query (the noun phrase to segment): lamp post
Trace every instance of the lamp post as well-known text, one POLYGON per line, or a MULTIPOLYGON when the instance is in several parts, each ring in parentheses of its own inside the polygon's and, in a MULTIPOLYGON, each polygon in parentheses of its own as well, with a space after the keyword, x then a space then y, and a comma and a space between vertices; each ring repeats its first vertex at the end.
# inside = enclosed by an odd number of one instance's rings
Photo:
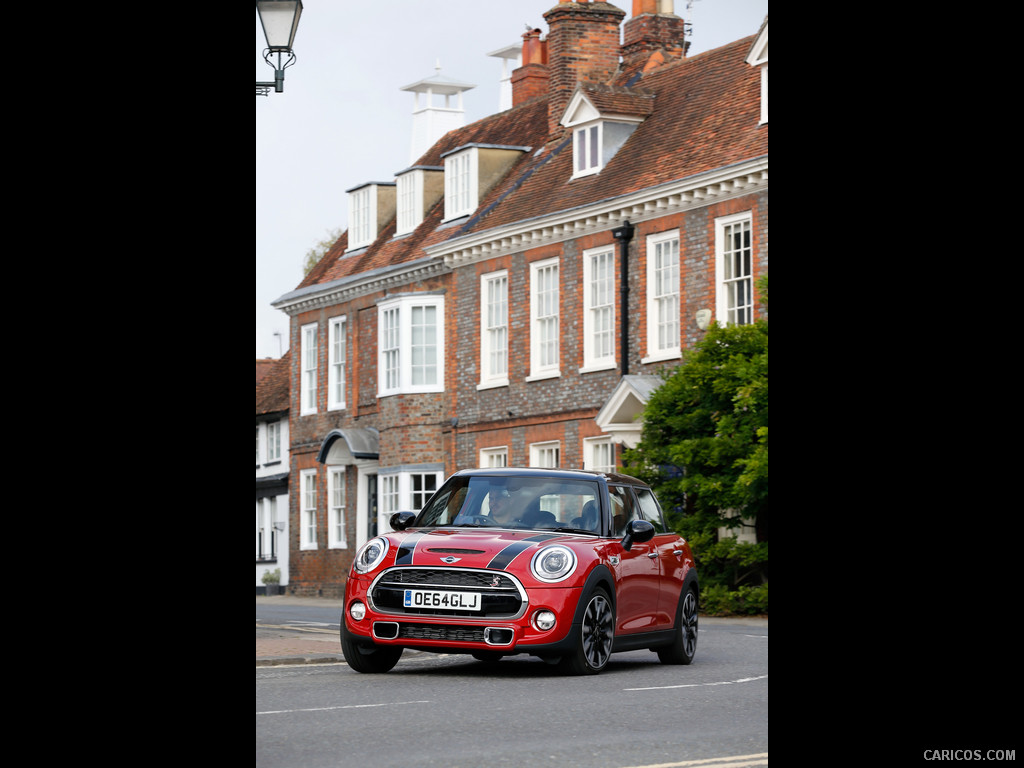
POLYGON ((296 59, 292 46, 302 10, 302 0, 257 0, 256 4, 268 46, 263 53, 265 62, 275 70, 275 82, 256 82, 257 95, 268 95, 272 87, 276 93, 283 93, 284 69, 293 64, 296 59), (276 55, 276 64, 272 59, 276 55))

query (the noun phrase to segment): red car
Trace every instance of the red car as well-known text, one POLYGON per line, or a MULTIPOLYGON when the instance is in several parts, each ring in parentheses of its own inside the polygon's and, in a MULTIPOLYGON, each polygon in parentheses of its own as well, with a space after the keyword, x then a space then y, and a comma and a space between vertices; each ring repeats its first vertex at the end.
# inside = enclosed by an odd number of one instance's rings
POLYGON ((694 561, 687 542, 666 527, 660 506, 648 485, 624 475, 568 470, 516 469, 479 469, 459 472, 449 478, 419 513, 399 512, 389 520, 394 531, 370 540, 358 552, 347 581, 341 629, 342 650, 351 668, 360 672, 386 672, 396 664, 405 648, 434 652, 471 654, 482 661, 523 653, 535 655, 571 674, 596 674, 606 666, 611 653, 645 648, 656 652, 664 664, 690 664, 695 654, 698 624, 698 585, 694 561))

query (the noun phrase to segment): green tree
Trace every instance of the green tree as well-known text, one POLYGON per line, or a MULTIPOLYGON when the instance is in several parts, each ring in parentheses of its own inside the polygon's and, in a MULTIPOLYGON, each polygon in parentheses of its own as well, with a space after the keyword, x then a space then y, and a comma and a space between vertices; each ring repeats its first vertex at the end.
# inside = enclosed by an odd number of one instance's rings
MULTIPOLYGON (((742 584, 757 584, 767 581, 768 501, 768 320, 759 320, 753 324, 721 327, 714 324, 693 350, 687 353, 681 366, 667 373, 663 384, 654 392, 644 411, 644 425, 640 444, 624 453, 625 470, 650 482, 677 529, 690 540, 699 558, 713 582, 734 588, 742 584), (744 519, 754 522, 758 544, 743 544, 730 537, 719 540, 718 529, 742 526, 744 519)), ((758 285, 762 307, 767 305, 767 277, 758 285)))
POLYGON ((341 236, 343 231, 340 227, 328 232, 327 237, 319 242, 306 253, 303 260, 303 274, 306 275, 315 267, 320 260, 333 246, 341 236))

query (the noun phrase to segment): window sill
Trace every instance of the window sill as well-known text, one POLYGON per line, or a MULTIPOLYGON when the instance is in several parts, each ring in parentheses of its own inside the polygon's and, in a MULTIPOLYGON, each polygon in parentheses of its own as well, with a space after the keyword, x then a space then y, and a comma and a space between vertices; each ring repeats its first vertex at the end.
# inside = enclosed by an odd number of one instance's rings
POLYGON ((617 367, 616 362, 613 360, 607 362, 597 363, 582 367, 577 372, 581 374, 584 374, 615 369, 617 367))
POLYGON ((668 351, 651 354, 641 359, 641 364, 648 364, 670 360, 681 359, 681 352, 678 350, 672 350, 668 351))
POLYGON ((511 384, 507 378, 505 379, 496 379, 492 381, 482 382, 477 385, 476 389, 479 391, 504 387, 507 387, 511 384))
POLYGON ((530 382, 556 378, 560 378, 561 374, 560 371, 541 372, 536 374, 532 374, 526 377, 525 381, 530 382))

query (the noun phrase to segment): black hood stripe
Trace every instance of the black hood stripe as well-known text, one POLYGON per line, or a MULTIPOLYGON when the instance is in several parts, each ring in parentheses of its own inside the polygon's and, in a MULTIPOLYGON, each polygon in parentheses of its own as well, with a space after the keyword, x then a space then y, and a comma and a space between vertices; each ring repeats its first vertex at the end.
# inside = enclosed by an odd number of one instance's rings
POLYGON ((421 533, 414 533, 403 538, 398 547, 395 564, 398 565, 412 565, 416 548, 423 538, 425 534, 421 533))
POLYGON ((504 570, 520 554, 534 544, 558 537, 558 534, 539 534, 509 545, 498 553, 490 562, 486 567, 490 569, 504 570))

